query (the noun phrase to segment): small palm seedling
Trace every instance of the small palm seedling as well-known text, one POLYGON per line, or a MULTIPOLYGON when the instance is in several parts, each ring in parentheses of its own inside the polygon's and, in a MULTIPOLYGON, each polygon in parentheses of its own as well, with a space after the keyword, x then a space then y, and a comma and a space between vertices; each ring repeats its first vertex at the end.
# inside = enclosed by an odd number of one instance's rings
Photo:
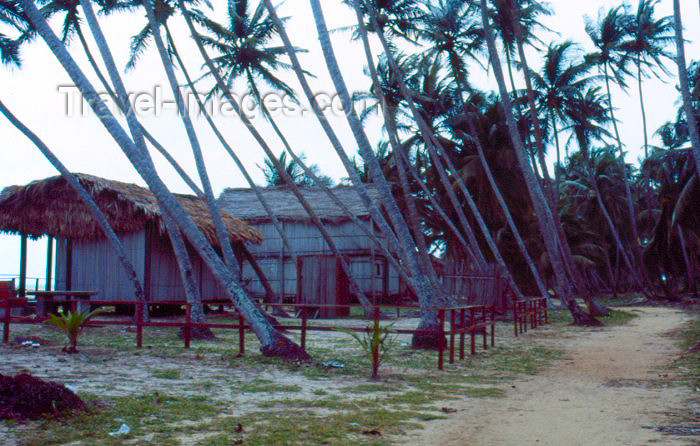
POLYGON ((391 336, 393 324, 384 326, 381 326, 378 318, 375 318, 372 325, 368 325, 365 331, 358 333, 352 331, 344 328, 337 328, 337 330, 345 332, 349 334, 356 340, 363 350, 372 364, 372 371, 370 379, 375 380, 380 378, 378 373, 379 367, 389 355, 395 346, 396 342, 396 336, 391 336))
POLYGON ((54 315, 56 314, 49 314, 49 318, 46 322, 47 324, 52 326, 65 334, 68 339, 68 345, 62 349, 63 351, 70 354, 78 352, 77 347, 78 338, 88 321, 97 314, 104 312, 104 309, 98 309, 91 312, 72 312, 70 311, 66 314, 54 315))

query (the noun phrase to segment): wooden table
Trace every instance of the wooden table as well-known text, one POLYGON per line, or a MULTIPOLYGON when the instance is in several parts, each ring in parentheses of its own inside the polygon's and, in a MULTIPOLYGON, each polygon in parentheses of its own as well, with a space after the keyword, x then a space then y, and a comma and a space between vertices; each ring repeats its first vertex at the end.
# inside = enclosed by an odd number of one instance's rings
MULTIPOLYGON (((61 304, 61 301, 55 301, 54 298, 63 296, 63 297, 68 298, 73 297, 85 299, 89 301, 91 297, 97 295, 98 291, 61 290, 57 291, 46 291, 37 290, 33 291, 27 291, 25 294, 35 296, 37 302, 36 309, 36 315, 42 317, 46 316, 47 311, 47 307, 53 304, 61 304)), ((78 307, 78 311, 82 311, 80 304, 78 307)))

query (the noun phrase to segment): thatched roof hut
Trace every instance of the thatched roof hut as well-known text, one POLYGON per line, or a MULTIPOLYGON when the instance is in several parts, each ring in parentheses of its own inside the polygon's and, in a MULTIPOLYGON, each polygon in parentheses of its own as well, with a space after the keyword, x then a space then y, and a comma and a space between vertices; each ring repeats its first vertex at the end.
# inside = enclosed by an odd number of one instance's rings
MULTIPOLYGON (((231 212, 251 223, 265 222, 271 220, 252 189, 244 188, 229 188, 224 190, 219 199, 219 203, 222 209, 231 212)), ((282 221, 311 222, 310 218, 290 189, 284 186, 263 188, 261 192, 277 218, 282 221)), ((350 220, 346 213, 320 188, 305 187, 300 188, 301 192, 321 219, 326 222, 339 223, 350 220)), ((366 217, 370 214, 359 196, 356 188, 352 186, 340 186, 332 188, 333 192, 356 217, 366 217)), ((380 203, 378 191, 372 186, 368 186, 367 189, 370 196, 376 203, 380 203)))
MULTIPOLYGON (((24 186, 9 186, 0 193, 0 232, 15 234, 23 233, 33 238, 47 235, 59 238, 83 241, 99 240, 103 238, 101 230, 87 207, 62 176, 55 176, 30 183, 24 186)), ((162 236, 166 234, 160 210, 153 192, 137 185, 110 180, 90 175, 78 173, 76 175, 83 186, 93 198, 106 216, 116 233, 129 233, 141 230, 150 222, 160 230, 162 236)), ((193 196, 176 194, 178 201, 213 245, 218 243, 212 219, 204 199, 193 196)), ((245 222, 226 213, 221 213, 233 242, 249 242, 257 244, 262 241, 262 235, 245 222)))

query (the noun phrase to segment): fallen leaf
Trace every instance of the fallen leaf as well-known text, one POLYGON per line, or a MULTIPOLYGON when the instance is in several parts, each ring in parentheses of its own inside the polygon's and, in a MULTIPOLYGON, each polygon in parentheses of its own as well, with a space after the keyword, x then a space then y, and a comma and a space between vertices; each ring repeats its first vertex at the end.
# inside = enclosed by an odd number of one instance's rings
POLYGON ((452 413, 457 412, 457 409, 446 407, 442 407, 440 410, 445 413, 452 413))

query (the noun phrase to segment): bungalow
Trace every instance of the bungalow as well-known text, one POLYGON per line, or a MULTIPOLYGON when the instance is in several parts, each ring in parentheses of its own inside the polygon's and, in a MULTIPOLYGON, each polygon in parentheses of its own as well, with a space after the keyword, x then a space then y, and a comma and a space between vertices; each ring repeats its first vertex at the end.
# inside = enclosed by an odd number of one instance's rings
MULTIPOLYGON (((0 195, 0 232, 21 235, 23 239, 23 261, 26 265, 26 238, 49 236, 49 259, 47 271, 49 278, 53 272, 50 264, 54 238, 56 243, 55 290, 94 290, 99 292, 98 300, 134 301, 133 286, 110 245, 85 204, 60 175, 36 181, 24 186, 9 186, 0 195)), ((178 267, 155 197, 149 190, 139 186, 83 174, 76 174, 79 180, 104 213, 120 239, 143 284, 146 298, 150 302, 185 300, 185 293, 178 267)), ((213 222, 203 198, 187 195, 176 195, 179 202, 214 247, 218 245, 213 222)), ((239 219, 225 213, 224 220, 236 252, 242 255, 247 252, 247 244, 254 246, 263 242, 261 233, 239 219)), ((217 300, 225 296, 223 290, 196 253, 192 252, 191 257, 203 300, 217 300)), ((24 281, 20 278, 20 294, 23 294, 24 281)))
MULTIPOLYGON (((225 189, 218 200, 222 210, 242 218, 263 235, 263 242, 250 246, 250 251, 267 278, 278 299, 288 302, 299 302, 326 304, 350 302, 351 298, 348 294, 345 275, 317 228, 290 189, 281 186, 260 189, 265 200, 279 221, 292 252, 288 252, 277 229, 253 190, 246 188, 225 189)), ((347 259, 353 275, 367 296, 378 301, 390 295, 398 295, 400 287, 399 275, 388 263, 378 245, 320 188, 304 187, 301 191, 325 226, 338 248, 347 259)), ((333 192, 367 229, 382 238, 354 187, 340 186, 332 188, 333 192)), ((265 291, 255 279, 251 268, 246 266, 243 270, 244 279, 248 279, 250 293, 263 296, 265 291)), ((370 196, 378 202, 377 190, 369 186, 370 196)))

